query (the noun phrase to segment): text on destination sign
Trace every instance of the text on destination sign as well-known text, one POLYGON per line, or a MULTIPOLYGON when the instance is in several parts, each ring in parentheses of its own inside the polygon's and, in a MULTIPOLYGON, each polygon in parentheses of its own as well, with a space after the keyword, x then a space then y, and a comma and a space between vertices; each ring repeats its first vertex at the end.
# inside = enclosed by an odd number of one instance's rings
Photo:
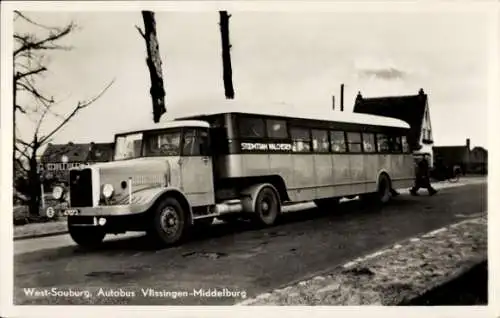
POLYGON ((291 144, 283 143, 252 143, 245 142, 241 143, 241 150, 256 151, 291 151, 292 147, 292 145, 291 144))

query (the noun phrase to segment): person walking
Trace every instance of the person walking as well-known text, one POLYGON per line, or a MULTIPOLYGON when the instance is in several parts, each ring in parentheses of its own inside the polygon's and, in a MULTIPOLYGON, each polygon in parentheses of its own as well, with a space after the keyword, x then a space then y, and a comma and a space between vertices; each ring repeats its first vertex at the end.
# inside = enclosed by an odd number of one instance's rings
POLYGON ((426 188, 430 196, 432 196, 438 192, 431 186, 429 174, 430 174, 428 161, 425 156, 418 162, 414 188, 410 188, 410 193, 415 196, 418 195, 418 190, 421 188, 426 188))

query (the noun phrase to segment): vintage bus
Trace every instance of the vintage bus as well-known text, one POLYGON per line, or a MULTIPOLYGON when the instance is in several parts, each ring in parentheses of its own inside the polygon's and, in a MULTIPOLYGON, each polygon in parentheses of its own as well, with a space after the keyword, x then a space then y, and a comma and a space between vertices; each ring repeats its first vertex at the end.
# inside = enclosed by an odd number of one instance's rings
POLYGON ((214 111, 168 120, 116 134, 114 161, 70 170, 69 189, 55 189, 54 195, 60 198, 65 191, 69 191, 69 207, 64 213, 68 218, 69 233, 75 242, 83 246, 97 246, 107 233, 122 233, 128 231, 145 231, 160 244, 169 245, 180 242, 198 224, 211 224, 214 218, 230 222, 238 218, 250 219, 265 226, 272 226, 283 213, 292 211, 298 202, 314 201, 319 207, 333 208, 340 198, 356 196, 383 203, 390 201, 392 189, 411 186, 414 176, 414 164, 407 140, 409 126, 404 122, 394 119, 367 115, 339 112, 319 116, 263 112, 214 111))

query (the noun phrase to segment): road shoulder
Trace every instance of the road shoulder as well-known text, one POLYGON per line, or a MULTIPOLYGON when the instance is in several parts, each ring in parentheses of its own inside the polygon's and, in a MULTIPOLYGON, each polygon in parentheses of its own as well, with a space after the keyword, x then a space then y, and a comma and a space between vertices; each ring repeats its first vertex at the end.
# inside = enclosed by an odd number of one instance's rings
POLYGON ((315 277, 259 295, 237 305, 400 305, 422 295, 432 289, 450 281, 487 259, 487 218, 485 216, 466 220, 398 243, 390 247, 365 256, 347 263, 328 274, 315 277))

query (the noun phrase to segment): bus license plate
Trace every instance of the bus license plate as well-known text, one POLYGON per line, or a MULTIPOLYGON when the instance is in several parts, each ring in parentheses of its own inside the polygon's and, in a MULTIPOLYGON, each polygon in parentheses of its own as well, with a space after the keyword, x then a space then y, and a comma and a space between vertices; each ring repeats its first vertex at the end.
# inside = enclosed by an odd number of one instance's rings
POLYGON ((80 211, 77 209, 68 209, 63 212, 64 217, 65 216, 72 216, 79 215, 80 211))

